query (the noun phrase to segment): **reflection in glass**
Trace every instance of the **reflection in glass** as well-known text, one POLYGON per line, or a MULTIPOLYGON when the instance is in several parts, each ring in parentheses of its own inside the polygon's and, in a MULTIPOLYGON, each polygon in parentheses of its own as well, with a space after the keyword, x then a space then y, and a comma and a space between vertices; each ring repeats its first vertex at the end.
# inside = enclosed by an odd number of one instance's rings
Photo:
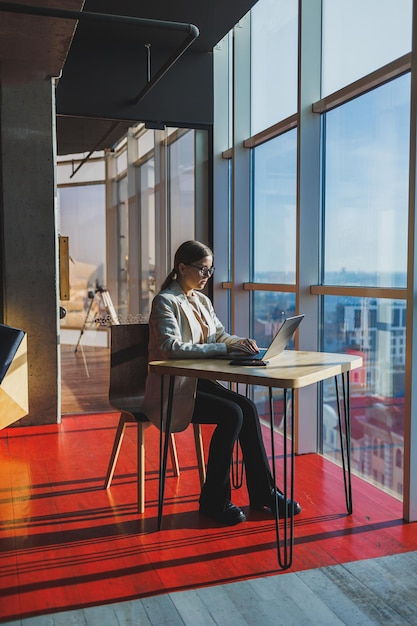
POLYGON ((407 74, 346 104, 327 113, 325 121, 325 188, 324 192, 325 210, 325 273, 324 280, 326 284, 390 287, 406 287, 408 208, 409 147, 410 76, 407 74))
POLYGON ((254 282, 269 283, 295 283, 296 259, 296 179, 297 163, 296 159, 297 141, 297 130, 294 129, 255 148, 253 154, 253 278, 254 282))
MULTIPOLYGON (((397 496, 401 496, 403 482, 404 412, 405 361, 406 329, 405 325, 406 301, 328 296, 324 298, 323 329, 323 351, 356 354, 362 356, 364 364, 362 368, 351 373, 351 402, 352 470, 363 477, 397 496)), ((323 383, 323 451, 327 457, 340 461, 340 445, 338 437, 337 412, 334 382, 330 380, 323 383)))

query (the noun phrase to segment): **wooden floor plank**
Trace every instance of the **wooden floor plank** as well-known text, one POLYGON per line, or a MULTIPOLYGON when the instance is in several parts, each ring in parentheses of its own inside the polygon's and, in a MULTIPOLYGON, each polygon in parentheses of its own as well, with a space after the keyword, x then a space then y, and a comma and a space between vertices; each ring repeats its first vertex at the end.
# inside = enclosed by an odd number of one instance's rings
MULTIPOLYGON (((348 615, 350 619, 355 618, 357 624, 395 624, 399 626, 410 623, 393 609, 387 600, 388 598, 377 594, 369 588, 365 581, 359 581, 356 576, 342 565, 338 565, 320 570, 325 579, 320 584, 320 592, 324 600, 340 619, 345 620, 348 615)), ((318 593, 316 586, 311 583, 311 577, 307 577, 314 592, 318 593)))
POLYGON ((416 620, 415 602, 417 591, 417 556, 414 552, 409 554, 405 554, 401 560, 396 555, 389 559, 382 558, 364 562, 357 562, 353 564, 345 564, 344 569, 348 572, 348 576, 353 577, 378 597, 377 604, 386 604, 392 614, 390 618, 391 623, 400 623, 400 618, 408 623, 416 620))
POLYGON ((280 577, 279 582, 276 577, 260 578, 251 580, 248 585, 253 588, 262 603, 278 602, 279 605, 277 614, 282 622, 286 619, 285 623, 294 624, 312 624, 334 626, 344 623, 339 621, 334 612, 330 610, 318 595, 314 594, 311 590, 297 575, 280 577), (282 604, 286 614, 284 617, 281 605, 282 604))
POLYGON ((62 414, 94 413, 107 411, 111 408, 108 401, 109 377, 110 368, 109 366, 110 352, 108 348, 87 346, 78 348, 76 352, 73 345, 61 345, 61 406, 62 414))
POLYGON ((414 625, 417 612, 417 596, 414 583, 408 584, 407 571, 417 572, 417 551, 331 567, 249 580, 231 584, 172 593, 98 607, 93 607, 13 621, 1 622, 9 626, 104 626, 109 616, 117 626, 175 624, 188 626, 218 624, 258 626, 258 624, 280 626, 292 625, 315 626, 343 624, 347 626, 380 626, 385 623, 414 625), (407 618, 390 610, 392 602, 396 602, 394 590, 387 585, 384 592, 379 591, 378 598, 367 582, 372 569, 380 570, 382 581, 388 573, 399 573, 404 588, 408 588, 409 596, 403 607, 403 615, 407 610, 407 618))

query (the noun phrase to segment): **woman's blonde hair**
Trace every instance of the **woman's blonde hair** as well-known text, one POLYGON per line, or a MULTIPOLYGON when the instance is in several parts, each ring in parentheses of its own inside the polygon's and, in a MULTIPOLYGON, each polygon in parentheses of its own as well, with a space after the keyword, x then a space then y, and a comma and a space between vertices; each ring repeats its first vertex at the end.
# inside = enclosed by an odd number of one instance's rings
POLYGON ((180 263, 189 264, 193 263, 205 257, 209 256, 214 257, 212 250, 206 245, 198 241, 192 240, 184 242, 180 245, 175 254, 173 268, 164 281, 161 286, 161 290, 166 289, 176 277, 178 273, 178 268, 180 263))

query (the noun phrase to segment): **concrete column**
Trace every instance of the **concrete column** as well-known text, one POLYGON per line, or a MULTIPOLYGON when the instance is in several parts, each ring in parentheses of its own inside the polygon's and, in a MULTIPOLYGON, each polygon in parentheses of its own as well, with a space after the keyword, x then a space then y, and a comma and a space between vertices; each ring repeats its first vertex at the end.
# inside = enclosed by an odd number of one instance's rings
POLYGON ((18 425, 50 424, 60 422, 60 367, 59 354, 58 277, 57 270, 58 264, 56 220, 55 141, 55 116, 54 87, 51 81, 37 81, 25 84, 2 85, 1 92, 0 133, 1 153, 1 187, 0 210, 3 229, 1 234, 3 307, 3 322, 27 331, 29 372, 29 415, 19 420, 18 425))

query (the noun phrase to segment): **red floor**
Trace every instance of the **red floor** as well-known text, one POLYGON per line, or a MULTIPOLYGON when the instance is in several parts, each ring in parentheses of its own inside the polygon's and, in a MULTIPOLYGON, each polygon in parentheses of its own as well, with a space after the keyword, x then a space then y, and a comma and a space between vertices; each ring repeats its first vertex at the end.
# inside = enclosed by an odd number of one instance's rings
MULTIPOLYGON (((143 517, 136 514, 136 429, 134 425, 128 427, 111 490, 103 490, 104 478, 118 418, 117 414, 65 417, 59 426, 11 428, 0 431, 0 546, 0 621, 202 586, 222 583, 279 573, 275 543, 274 521, 267 515, 249 512, 244 488, 234 492, 233 500, 248 512, 248 521, 236 527, 224 529, 198 516, 199 485, 191 429, 177 436, 181 474, 180 478, 167 477, 163 529, 156 531, 158 440, 155 428, 147 430, 147 507, 143 517)), ((304 510, 295 520, 295 540, 293 564, 290 572, 417 549, 417 525, 403 523, 401 503, 358 479, 353 479, 354 512, 350 517, 346 513, 341 469, 315 454, 296 458, 296 495, 304 510)))

